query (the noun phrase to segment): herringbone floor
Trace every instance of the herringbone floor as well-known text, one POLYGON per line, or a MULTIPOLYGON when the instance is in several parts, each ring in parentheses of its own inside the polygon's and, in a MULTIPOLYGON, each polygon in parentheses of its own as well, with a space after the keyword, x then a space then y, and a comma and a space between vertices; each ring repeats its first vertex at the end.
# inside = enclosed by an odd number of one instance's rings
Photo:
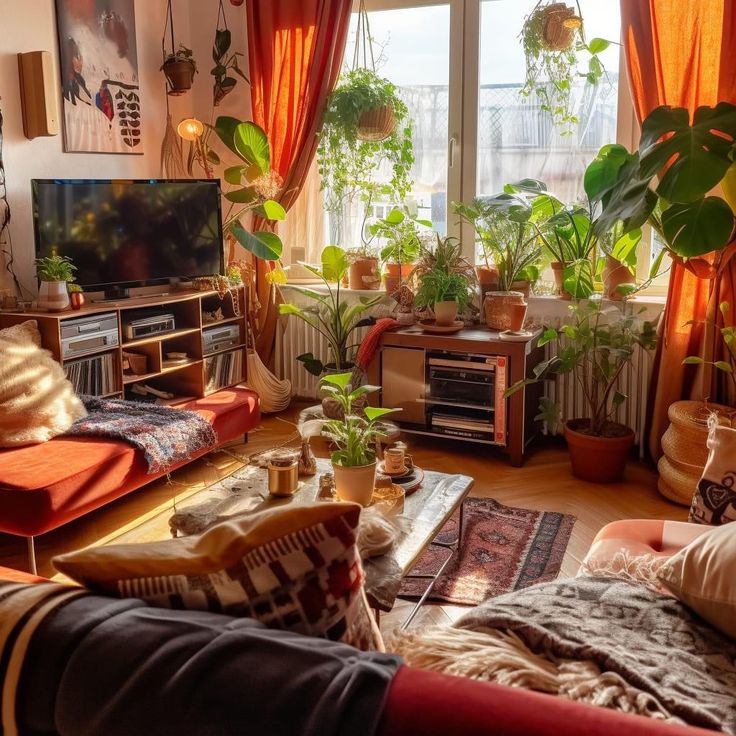
MULTIPOLYGON (((416 463, 422 467, 450 473, 463 473, 476 478, 472 496, 490 496, 507 505, 569 513, 577 517, 562 568, 562 575, 574 575, 595 534, 605 523, 622 518, 654 518, 685 519, 688 511, 665 500, 656 490, 656 470, 644 464, 630 463, 623 483, 606 486, 596 486, 576 480, 570 473, 567 453, 563 443, 555 440, 542 441, 531 452, 523 468, 511 468, 502 454, 477 445, 409 436, 407 440, 416 463)), ((269 417, 252 433, 248 444, 233 445, 228 451, 214 453, 173 474, 171 482, 162 479, 36 540, 39 574, 49 576, 55 574, 50 559, 56 554, 85 546, 113 542, 118 536, 210 484, 234 472, 248 455, 276 446, 288 439, 294 427, 280 419, 293 419, 301 406, 295 406, 279 418, 269 417)), ((0 565, 26 570, 26 541, 0 534, 0 565)), ((427 606, 417 619, 418 623, 441 623, 456 617, 462 607, 427 606)), ((400 601, 390 615, 384 616, 381 628, 390 629, 403 620, 412 604, 400 601)))

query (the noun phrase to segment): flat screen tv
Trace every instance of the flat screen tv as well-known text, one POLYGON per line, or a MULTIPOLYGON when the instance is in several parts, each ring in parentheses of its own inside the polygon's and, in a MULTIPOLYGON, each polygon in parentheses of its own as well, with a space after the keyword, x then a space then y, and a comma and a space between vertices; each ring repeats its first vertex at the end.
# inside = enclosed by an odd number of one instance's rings
POLYGON ((37 257, 55 254, 70 257, 77 268, 75 281, 88 291, 103 291, 112 296, 123 296, 130 287, 153 285, 223 272, 223 254, 219 180, 43 180, 32 180, 35 241, 37 257))

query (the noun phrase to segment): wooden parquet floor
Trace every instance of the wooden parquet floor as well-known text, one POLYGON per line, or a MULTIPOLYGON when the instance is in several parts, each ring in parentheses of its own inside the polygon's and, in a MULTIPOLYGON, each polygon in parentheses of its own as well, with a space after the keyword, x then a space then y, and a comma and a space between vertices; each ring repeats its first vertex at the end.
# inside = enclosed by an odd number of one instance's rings
MULTIPOLYGON (((530 453, 523 468, 512 468, 502 454, 479 445, 408 435, 406 439, 418 466, 448 473, 462 473, 476 478, 472 495, 494 498, 504 504, 540 510, 565 512, 577 517, 561 571, 562 576, 574 575, 598 530, 610 521, 626 518, 660 518, 685 520, 688 509, 670 503, 656 492, 656 470, 646 464, 630 462, 623 483, 597 487, 572 477, 564 442, 557 440, 542 440, 530 453)), ((276 446, 288 439, 294 429, 287 421, 294 418, 302 406, 296 405, 279 417, 267 417, 256 431, 252 432, 248 444, 237 444, 199 460, 172 474, 171 480, 161 479, 103 508, 37 539, 36 544, 39 574, 49 576, 54 574, 51 558, 57 554, 90 545, 112 543, 117 537, 236 470, 247 455, 276 446)), ((26 570, 26 540, 0 534, 0 565, 26 570)), ((467 609, 458 606, 432 605, 425 607, 415 621, 417 625, 448 622, 467 609)), ((388 631, 402 622, 413 604, 400 600, 391 613, 382 617, 381 627, 388 631)), ((325 455, 325 449, 316 446, 317 455, 325 455)))

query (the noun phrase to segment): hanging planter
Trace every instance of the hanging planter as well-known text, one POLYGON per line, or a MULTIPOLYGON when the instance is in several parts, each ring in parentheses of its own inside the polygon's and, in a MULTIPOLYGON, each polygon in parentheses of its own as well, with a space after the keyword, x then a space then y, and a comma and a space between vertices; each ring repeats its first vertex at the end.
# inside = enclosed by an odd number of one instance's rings
POLYGON ((578 3, 573 7, 561 2, 547 2, 540 0, 526 19, 520 34, 526 58, 526 79, 521 94, 526 97, 536 97, 542 110, 550 115, 554 124, 562 128, 562 134, 571 134, 573 126, 579 122, 573 106, 576 81, 582 77, 591 85, 597 85, 605 74, 605 69, 598 55, 607 49, 611 42, 600 38, 593 38, 589 43, 585 40, 582 14, 578 3), (587 55, 587 68, 583 73, 579 68, 587 55))
POLYGON ((162 42, 162 50, 163 62, 160 68, 164 73, 167 83, 167 95, 178 96, 184 94, 192 87, 194 76, 197 71, 196 63, 194 59, 192 50, 180 43, 177 48, 175 38, 171 0, 167 2, 167 15, 162 42), (166 46, 166 40, 167 28, 170 34, 171 51, 167 53, 166 46))
POLYGON ((357 135, 360 140, 369 141, 382 141, 388 138, 392 134, 396 127, 396 117, 392 106, 388 105, 363 112, 358 121, 358 126, 357 135))

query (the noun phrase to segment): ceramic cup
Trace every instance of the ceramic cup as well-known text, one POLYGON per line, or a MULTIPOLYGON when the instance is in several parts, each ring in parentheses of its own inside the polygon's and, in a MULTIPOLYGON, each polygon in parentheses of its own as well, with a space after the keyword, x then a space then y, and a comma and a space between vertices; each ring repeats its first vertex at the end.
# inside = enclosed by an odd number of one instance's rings
POLYGON ((510 330, 514 332, 518 332, 522 331, 524 326, 528 305, 525 303, 517 303, 509 305, 510 315, 510 330))
POLYGON ((389 448, 384 451, 384 469, 389 473, 396 473, 400 472, 404 469, 405 465, 404 461, 405 457, 405 452, 403 448, 389 448))

